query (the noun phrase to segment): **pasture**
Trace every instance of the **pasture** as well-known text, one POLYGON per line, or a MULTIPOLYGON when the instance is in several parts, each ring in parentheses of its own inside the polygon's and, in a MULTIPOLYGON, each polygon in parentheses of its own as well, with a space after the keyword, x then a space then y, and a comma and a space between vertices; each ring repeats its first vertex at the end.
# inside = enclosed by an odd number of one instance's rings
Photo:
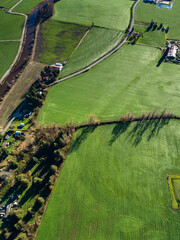
POLYGON ((0 6, 3 7, 7 8, 8 9, 9 9, 15 5, 19 0, 1 0, 0 2, 0 6))
POLYGON ((1 41, 0 46, 0 60, 1 58, 0 65, 0 79, 3 76, 8 69, 12 63, 17 53, 19 46, 19 42, 4 42, 2 43, 1 41))
POLYGON ((1 32, 0 36, 0 40, 18 40, 21 38, 22 30, 24 23, 25 19, 24 16, 21 16, 9 14, 2 11, 0 13, 0 32, 1 32))
POLYGON ((75 48, 89 27, 85 26, 76 24, 71 24, 59 22, 60 21, 46 20, 41 26, 40 31, 38 35, 37 46, 36 48, 35 59, 40 62, 48 64, 52 64, 55 62, 64 61, 68 58, 75 48))
POLYGON ((103 239, 144 240, 176 240, 180 238, 180 215, 171 210, 171 198, 167 181, 167 174, 172 171, 179 173, 180 171, 179 161, 180 157, 180 126, 178 121, 162 122, 152 121, 138 124, 119 124, 94 128, 90 127, 77 132, 66 160, 60 174, 58 181, 52 194, 39 230, 36 240, 54 240, 65 239, 78 240, 91 239, 96 240, 103 239))
POLYGON ((157 5, 145 3, 141 0, 141 2, 137 5, 136 9, 135 16, 136 21, 145 22, 151 22, 151 20, 158 23, 158 24, 162 23, 165 27, 169 26, 169 31, 167 35, 168 38, 180 39, 179 17, 180 5, 180 1, 176 0, 173 2, 173 6, 172 10, 168 10, 167 8, 161 9, 156 6, 157 5))
POLYGON ((135 31, 143 33, 143 38, 138 39, 137 43, 148 45, 150 46, 161 47, 166 44, 165 37, 165 33, 160 30, 157 30, 157 29, 153 31, 154 30, 149 30, 147 33, 146 30, 148 28, 144 27, 134 25, 136 26, 134 27, 135 31))
POLYGON ((61 77, 65 76, 71 73, 73 73, 91 64, 114 48, 121 40, 123 36, 123 33, 117 30, 111 29, 93 27, 90 31, 79 47, 77 49, 67 63, 61 74, 61 77))
POLYGON ((102 0, 83 0, 85 1, 77 0, 61 0, 55 4, 55 13, 53 17, 54 20, 58 20, 66 22, 72 22, 80 24, 91 25, 92 21, 97 26, 116 29, 125 30, 129 24, 130 16, 130 8, 133 2, 128 0, 111 0, 111 4, 108 0, 100 1, 102 0))
POLYGON ((18 5, 14 10, 14 11, 28 14, 29 13, 30 13, 33 8, 41 2, 44 0, 24 0, 19 4, 18 5))
POLYGON ((69 121, 73 121, 75 123, 81 123, 86 122, 90 114, 95 114, 99 120, 117 119, 123 114, 130 112, 136 115, 141 115, 142 111, 148 112, 155 109, 160 110, 166 109, 180 115, 179 108, 179 95, 180 85, 179 80, 180 66, 173 64, 162 63, 159 67, 155 67, 161 57, 161 51, 155 48, 135 45, 124 45, 122 48, 110 57, 87 72, 51 87, 44 106, 42 108, 38 120, 38 124, 49 124, 56 123, 62 125, 69 121))

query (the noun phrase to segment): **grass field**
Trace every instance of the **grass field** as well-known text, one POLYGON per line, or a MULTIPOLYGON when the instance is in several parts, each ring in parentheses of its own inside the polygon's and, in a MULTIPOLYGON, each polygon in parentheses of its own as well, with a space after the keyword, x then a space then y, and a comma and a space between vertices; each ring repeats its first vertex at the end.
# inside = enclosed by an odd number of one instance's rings
POLYGON ((146 27, 136 26, 134 27, 135 31, 143 33, 144 36, 137 41, 137 43, 143 44, 151 46, 161 47, 161 46, 165 45, 166 41, 165 40, 165 33, 160 30, 151 31, 153 30, 151 30, 147 32, 146 31, 147 28, 146 27))
POLYGON ((55 4, 55 14, 52 19, 68 22, 73 22, 81 24, 85 24, 90 25, 93 21, 97 27, 98 26, 109 28, 113 28, 122 30, 126 29, 129 23, 130 17, 130 8, 133 2, 128 0, 111 0, 111 4, 108 0, 100 1, 102 0, 83 0, 85 1, 77 0, 62 0, 55 4))
POLYGON ((89 65, 114 48, 121 40, 123 36, 123 33, 117 30, 103 28, 99 28, 93 27, 90 31, 86 37, 78 48, 74 53, 63 70, 61 76, 65 76, 69 74, 77 71, 89 65))
POLYGON ((19 46, 19 42, 3 42, 5 43, 0 43, 0 60, 1 58, 0 65, 0 79, 3 76, 8 69, 12 63, 17 53, 19 46))
POLYGON ((24 24, 25 18, 22 16, 15 15, 9 14, 6 13, 1 11, 0 14, 0 32, 1 32, 0 36, 0 40, 16 40, 21 38, 22 30, 24 24))
POLYGON ((44 0, 23 0, 14 10, 14 11, 19 12, 26 13, 26 14, 30 13, 31 10, 37 5, 44 0))
POLYGON ((8 9, 9 9, 16 4, 19 0, 1 0, 0 2, 0 6, 3 7, 7 8, 8 9))
POLYGON ((85 129, 78 132, 72 146, 50 200, 38 234, 36 240, 82 239, 105 240, 111 239, 132 240, 178 240, 180 237, 180 215, 171 210, 171 198, 167 181, 167 174, 171 171, 180 172, 179 160, 180 156, 180 122, 173 121, 168 124, 163 123, 151 122, 142 123, 137 126, 136 124, 126 125, 128 124, 85 129))
POLYGON ((137 5, 136 10, 136 16, 135 14, 136 21, 144 22, 148 22, 150 23, 152 19, 155 22, 162 23, 164 24, 162 25, 169 26, 170 29, 167 35, 167 37, 176 39, 180 39, 179 17, 180 5, 180 1, 174 1, 172 10, 168 10, 167 8, 161 9, 156 6, 157 5, 145 3, 141 0, 141 2, 137 5))
POLYGON ((46 124, 57 123, 61 125, 71 120, 76 123, 85 122, 90 114, 95 114, 100 120, 117 119, 123 114, 130 112, 136 115, 140 115, 144 109, 145 112, 156 109, 161 110, 165 108, 169 111, 179 114, 179 92, 180 86, 179 81, 180 67, 174 64, 162 63, 159 68, 156 65, 161 56, 161 51, 154 48, 148 47, 125 45, 120 50, 88 72, 58 84, 52 87, 46 99, 46 101, 39 115, 38 124, 42 123, 46 124))
POLYGON ((86 31, 87 31, 88 27, 86 26, 74 24, 62 23, 58 21, 48 20, 42 24, 38 39, 38 48, 36 49, 37 55, 36 59, 42 63, 51 64, 55 62, 62 61, 66 60, 70 55, 73 51, 86 31))

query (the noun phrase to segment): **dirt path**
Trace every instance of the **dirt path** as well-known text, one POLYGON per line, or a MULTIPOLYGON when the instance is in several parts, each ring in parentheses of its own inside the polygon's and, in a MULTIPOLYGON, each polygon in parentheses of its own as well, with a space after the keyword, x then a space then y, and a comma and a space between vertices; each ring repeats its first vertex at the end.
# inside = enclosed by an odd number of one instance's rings
MULTIPOLYGON (((24 25, 23 28, 21 37, 19 41, 20 41, 20 43, 18 51, 15 58, 13 62, 9 68, 6 72, 2 77, 0 80, 0 82, 1 84, 4 80, 9 74, 13 68, 17 61, 20 55, 22 48, 25 35, 26 24, 27 22, 28 17, 27 15, 22 13, 12 12, 13 9, 24 0, 21 0, 13 6, 8 12, 11 14, 16 15, 20 15, 25 17, 24 25)), ((13 41, 15 40, 10 40, 13 41)))
POLYGON ((135 19, 135 9, 140 0, 137 0, 133 5, 131 9, 131 18, 129 28, 127 33, 126 36, 122 42, 118 44, 115 48, 104 56, 99 59, 87 67, 74 73, 67 76, 58 80, 51 84, 49 85, 51 86, 63 81, 67 80, 68 79, 79 75, 83 73, 84 73, 92 68, 104 60, 109 57, 122 47, 126 42, 133 28, 135 19))

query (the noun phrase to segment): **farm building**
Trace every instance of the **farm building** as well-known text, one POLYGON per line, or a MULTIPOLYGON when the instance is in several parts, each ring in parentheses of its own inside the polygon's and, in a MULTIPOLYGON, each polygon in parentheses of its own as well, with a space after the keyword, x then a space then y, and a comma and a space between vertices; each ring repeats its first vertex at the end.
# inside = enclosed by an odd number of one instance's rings
POLYGON ((176 58, 176 56, 178 48, 175 44, 171 44, 173 45, 168 45, 169 50, 167 56, 169 58, 174 58, 172 59, 176 58))
POLYGON ((20 123, 18 127, 18 128, 22 128, 26 125, 24 123, 20 123))
POLYGON ((63 68, 63 65, 61 63, 58 63, 54 64, 50 66, 52 71, 57 71, 58 69, 59 73, 63 68))

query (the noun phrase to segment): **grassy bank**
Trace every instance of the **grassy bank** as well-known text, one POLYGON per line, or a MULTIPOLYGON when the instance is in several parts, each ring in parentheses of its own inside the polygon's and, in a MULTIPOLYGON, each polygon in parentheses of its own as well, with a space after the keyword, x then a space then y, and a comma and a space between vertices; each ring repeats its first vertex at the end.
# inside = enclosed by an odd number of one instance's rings
POLYGON ((74 53, 63 70, 61 76, 62 77, 74 72, 75 72, 89 65, 104 55, 115 47, 121 40, 123 36, 123 33, 117 30, 108 29, 104 28, 99 28, 93 27, 90 31, 86 37, 78 48, 74 53))
POLYGON ((0 65, 0 79, 8 69, 12 63, 17 53, 19 46, 19 42, 3 42, 5 43, 0 43, 0 60, 1 58, 0 65))
POLYGON ((103 1, 99 0, 87 0, 83 1, 79 0, 63 0, 55 3, 55 14, 53 17, 53 19, 62 21, 79 23, 80 24, 86 24, 88 25, 94 22, 96 26, 119 29, 124 31, 127 27, 130 19, 130 8, 133 2, 128 0, 122 0, 120 1, 116 0, 112 0, 111 3, 107 0, 103 1))
POLYGON ((62 61, 66 60, 70 55, 73 51, 88 28, 87 26, 80 25, 76 24, 72 24, 64 23, 58 21, 48 20, 41 25, 41 27, 38 38, 38 43, 36 51, 36 60, 42 62, 42 63, 51 64, 55 62, 62 61))
POLYGON ((38 123, 51 124, 55 122, 61 125, 71 120, 77 123, 86 122, 89 114, 95 114, 99 120, 117 119, 124 113, 131 112, 137 116, 141 114, 144 111, 151 111, 155 109, 161 110, 165 108, 174 113, 179 115, 179 81, 180 67, 174 64, 161 63, 160 67, 155 67, 161 57, 161 51, 154 48, 147 47, 126 45, 121 48, 120 50, 88 72, 58 84, 51 88, 46 100, 45 104, 42 109, 39 116, 38 123))
POLYGON ((132 240, 139 239, 148 240, 152 239, 165 240, 171 239, 174 240, 180 238, 180 216, 171 210, 171 198, 167 181, 167 173, 179 173, 180 169, 178 165, 179 159, 179 145, 180 129, 179 122, 175 121, 171 121, 168 125, 164 122, 146 122, 139 125, 133 124, 130 125, 126 124, 84 129, 78 132, 75 139, 72 144, 71 149, 54 190, 38 233, 36 240, 63 239, 108 239, 125 239, 132 240))

